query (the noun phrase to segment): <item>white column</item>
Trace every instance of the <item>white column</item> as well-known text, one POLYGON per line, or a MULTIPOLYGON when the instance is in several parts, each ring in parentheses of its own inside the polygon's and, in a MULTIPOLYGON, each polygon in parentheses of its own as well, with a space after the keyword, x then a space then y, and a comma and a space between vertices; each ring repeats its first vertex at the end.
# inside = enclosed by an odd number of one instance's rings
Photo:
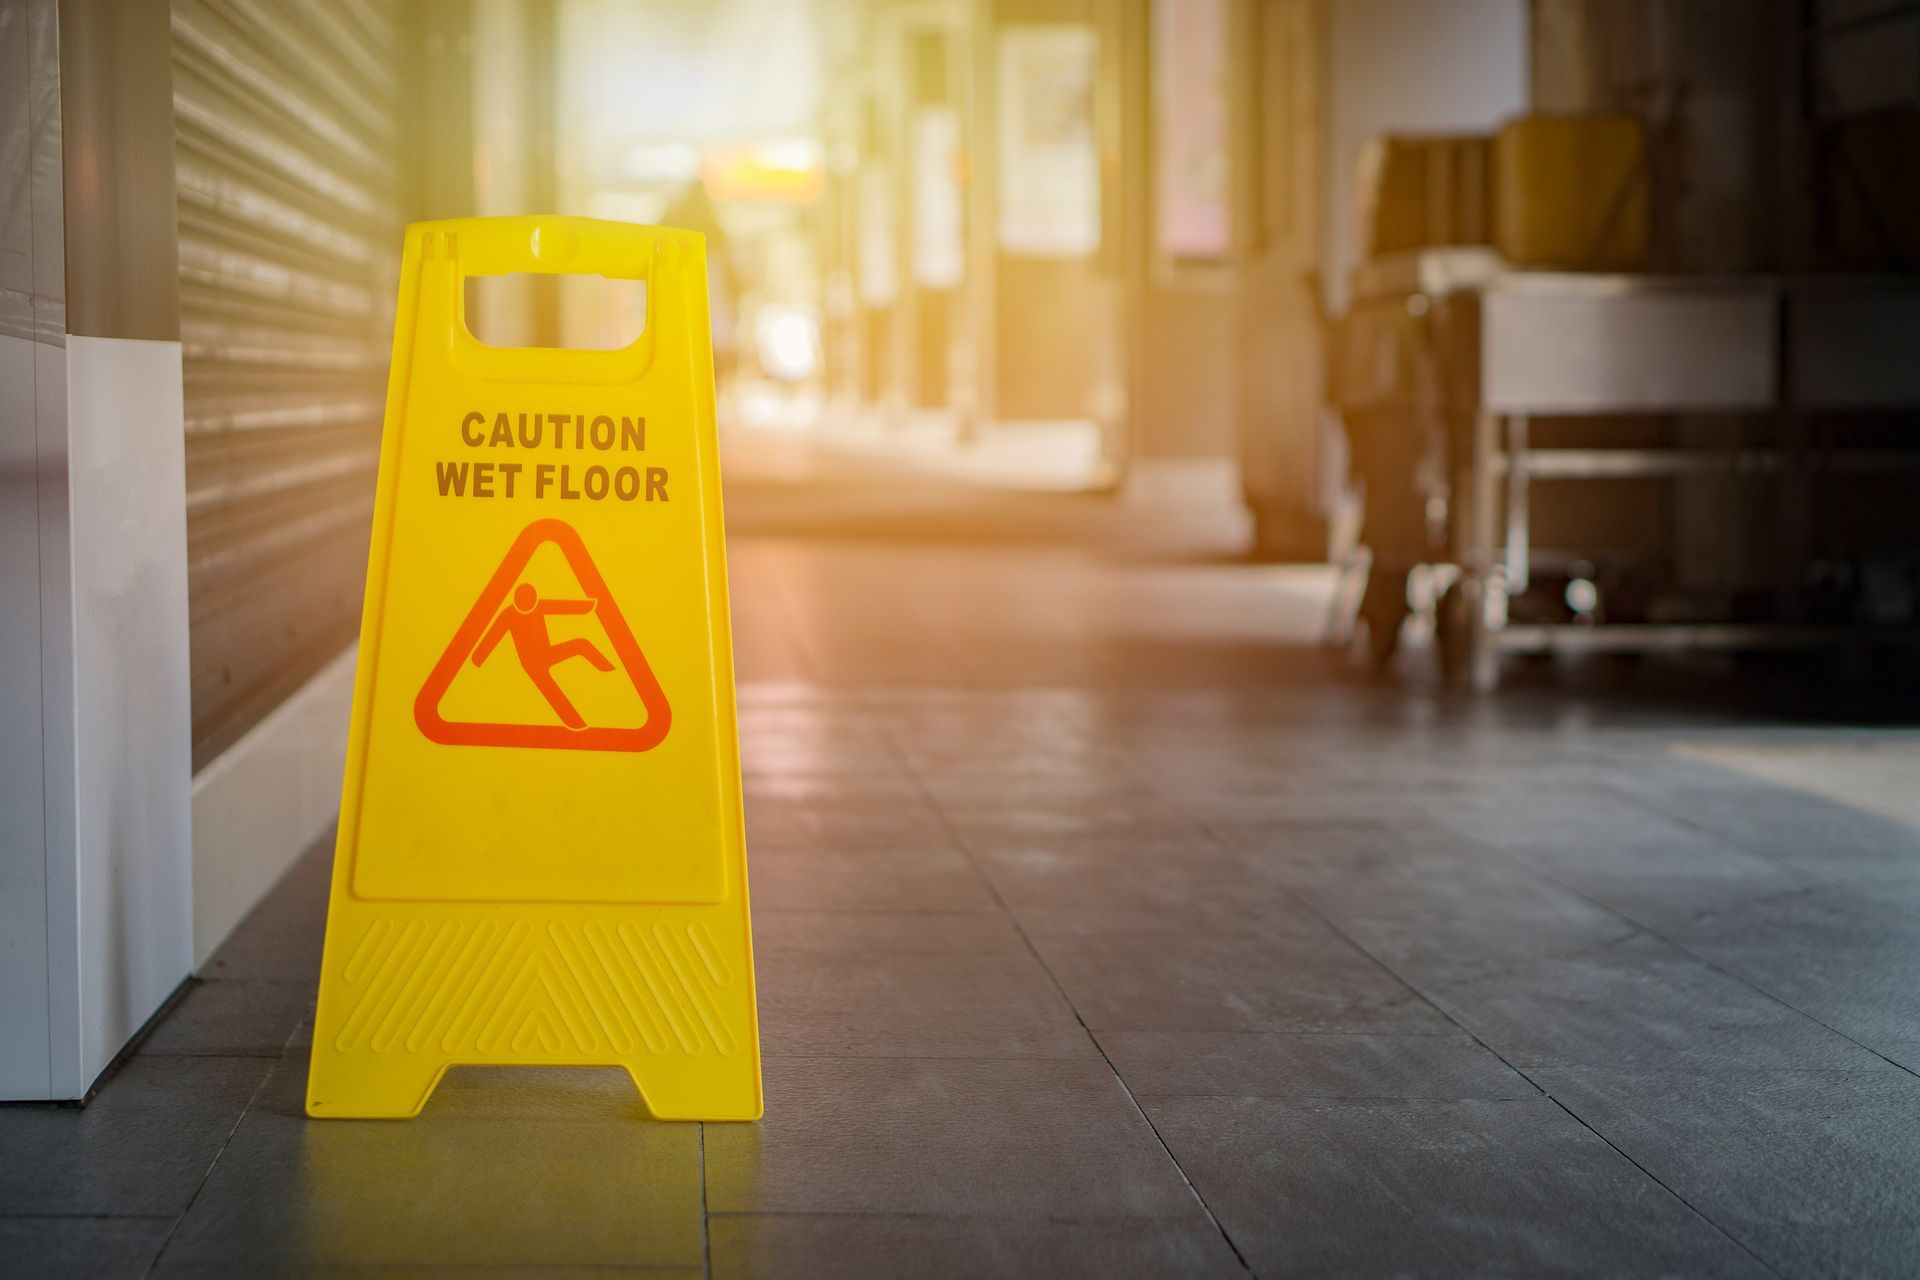
POLYGON ((150 162, 172 146, 166 7, 129 9, 101 0, 0 0, 0 155, 20 167, 0 174, 0 188, 29 196, 0 205, 0 569, 0 1060, 0 1099, 78 1099, 187 976, 192 962, 189 697, 182 388, 170 167, 150 162))

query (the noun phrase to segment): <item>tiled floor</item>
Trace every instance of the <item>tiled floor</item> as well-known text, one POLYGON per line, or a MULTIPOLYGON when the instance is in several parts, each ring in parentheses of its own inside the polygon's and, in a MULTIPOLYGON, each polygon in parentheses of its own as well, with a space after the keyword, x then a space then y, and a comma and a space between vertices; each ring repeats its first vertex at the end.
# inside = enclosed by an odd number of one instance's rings
POLYGON ((1317 626, 1324 576, 1234 563, 1206 512, 1084 499, 983 500, 911 486, 785 492, 745 482, 734 491, 734 573, 768 1118, 752 1127, 652 1124, 622 1075, 458 1070, 411 1123, 308 1122, 300 1113, 328 851, 306 856, 89 1108, 0 1110, 0 1276, 699 1275, 719 1276, 1903 1275, 1920 1266, 1920 831, 1891 816, 1767 779, 1800 747, 1911 750, 1901 731, 1834 731, 1649 695, 1658 671, 1620 693, 1536 675, 1493 703, 1414 684, 1366 683, 1297 643, 1317 626), (1766 771, 1728 765, 1725 751, 1771 751, 1766 771))

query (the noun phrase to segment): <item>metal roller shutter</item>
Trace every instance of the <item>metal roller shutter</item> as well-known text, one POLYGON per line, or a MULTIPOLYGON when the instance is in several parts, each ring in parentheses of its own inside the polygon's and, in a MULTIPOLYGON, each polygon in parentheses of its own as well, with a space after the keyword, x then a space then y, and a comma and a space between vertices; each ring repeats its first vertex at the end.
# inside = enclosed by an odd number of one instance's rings
POLYGON ((348 644, 357 628, 378 452, 400 223, 399 7, 366 0, 290 5, 263 0, 176 0, 172 9, 181 321, 184 356, 194 765, 201 768, 348 644))

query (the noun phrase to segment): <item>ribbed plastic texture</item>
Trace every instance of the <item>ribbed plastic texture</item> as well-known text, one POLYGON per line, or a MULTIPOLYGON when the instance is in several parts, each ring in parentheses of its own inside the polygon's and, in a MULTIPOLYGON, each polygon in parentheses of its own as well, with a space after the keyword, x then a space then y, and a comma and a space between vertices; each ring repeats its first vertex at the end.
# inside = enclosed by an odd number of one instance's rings
POLYGON ((172 8, 181 320, 184 360, 194 754, 196 768, 210 760, 352 640, 358 615, 377 462, 400 216, 397 6, 354 0, 292 6, 257 0, 176 0, 172 8))

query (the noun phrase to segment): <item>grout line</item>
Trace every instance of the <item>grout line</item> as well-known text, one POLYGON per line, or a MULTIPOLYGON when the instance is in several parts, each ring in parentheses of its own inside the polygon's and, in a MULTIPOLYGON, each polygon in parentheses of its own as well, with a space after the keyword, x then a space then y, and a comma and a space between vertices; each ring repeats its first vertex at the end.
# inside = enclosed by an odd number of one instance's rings
POLYGON ((1096 1053, 1087 1053, 1070 1056, 1027 1053, 969 1054, 916 1053, 804 1053, 782 1052, 763 1054, 766 1060, 821 1061, 934 1062, 1009 1062, 1090 1064, 1100 1060, 1104 1055, 1096 1053))
POLYGON ((1527 1081, 1536 1093, 1529 1095, 1489 1096, 1452 1092, 1430 1095, 1406 1094, 1381 1094, 1369 1095, 1326 1093, 1281 1094, 1240 1092, 1216 1092, 1171 1089, 1142 1091, 1141 1096, 1151 1099, 1199 1099, 1286 1104, 1349 1104, 1358 1105, 1460 1103, 1479 1105, 1501 1105, 1519 1102, 1535 1102, 1546 1100, 1538 1087, 1527 1081))
POLYGON ((1244 1253, 1222 1224, 1131 1089, 1053 971, 974 855, 971 845, 948 816, 916 767, 900 748, 890 728, 881 720, 878 728, 899 763, 918 786, 926 803, 931 807, 1009 923, 1059 995, 1148 1130, 1194 1200, 1247 1275, 1254 1273, 1244 1253))
POLYGON ((176 1217, 170 1213, 57 1213, 14 1213, 8 1209, 0 1209, 0 1222, 171 1222, 176 1217))
POLYGON ((710 1278, 712 1274, 712 1260, 710 1222, 712 1214, 709 1209, 705 1143, 705 1122, 696 1122, 697 1144, 697 1161, 700 1183, 702 1230, 702 1264, 703 1276, 710 1278))
POLYGON ((1000 1222, 1057 1225, 1078 1225, 1104 1223, 1168 1224, 1173 1221, 1163 1215, 1121 1214, 1075 1214, 984 1212, 917 1210, 806 1209, 802 1210, 756 1210, 715 1211, 713 1216, 734 1219, 768 1218, 773 1219, 839 1219, 919 1220, 941 1222, 1000 1222))
POLYGON ((261 1049, 239 1049, 222 1047, 211 1049, 173 1049, 145 1050, 139 1056, 148 1059, 190 1059, 213 1058, 274 1060, 282 1059, 286 1053, 285 1048, 269 1050, 261 1049))
POLYGON ((142 1275, 150 1278, 175 1236, 203 1192, 214 1170, 233 1140, 234 1135, 252 1110, 277 1072, 284 1067, 286 1059, 282 1058, 264 1073, 209 1164, 185 1207, 175 1219, 142 1275))

